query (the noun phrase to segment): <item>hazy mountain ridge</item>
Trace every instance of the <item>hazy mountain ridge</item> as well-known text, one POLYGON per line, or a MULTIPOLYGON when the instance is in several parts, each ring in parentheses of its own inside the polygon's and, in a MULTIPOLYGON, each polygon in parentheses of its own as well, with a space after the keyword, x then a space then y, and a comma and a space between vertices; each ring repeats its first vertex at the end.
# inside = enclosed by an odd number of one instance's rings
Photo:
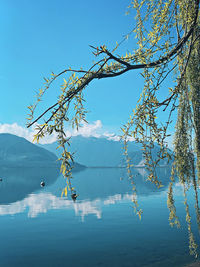
MULTIPOLYGON (((79 135, 71 137, 69 151, 74 153, 74 159, 75 161, 88 167, 125 167, 125 159, 123 153, 123 144, 118 141, 108 140, 107 138, 85 137, 79 135)), ((132 160, 133 164, 138 167, 143 167, 144 160, 141 148, 143 147, 139 144, 134 142, 129 142, 128 147, 129 155, 132 160)), ((41 146, 45 148, 54 153, 59 157, 61 153, 62 149, 56 149, 58 145, 56 141, 55 143, 43 145, 41 146)), ((159 148, 156 144, 152 154, 155 159, 159 148)), ((161 160, 160 165, 168 166, 166 158, 165 160, 161 160)))
POLYGON ((57 160, 57 156, 53 153, 49 151, 44 148, 41 148, 21 137, 19 137, 15 135, 5 133, 1 133, 3 134, 0 134, 0 166, 18 167, 29 166, 43 166, 51 164, 52 165, 58 165, 59 167, 59 164, 57 160))

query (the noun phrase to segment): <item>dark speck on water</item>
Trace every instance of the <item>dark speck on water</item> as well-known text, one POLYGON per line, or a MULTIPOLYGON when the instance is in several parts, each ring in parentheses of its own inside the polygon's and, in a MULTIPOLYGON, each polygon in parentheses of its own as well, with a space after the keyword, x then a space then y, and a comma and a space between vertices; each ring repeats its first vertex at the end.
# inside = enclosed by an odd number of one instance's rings
POLYGON ((45 182, 43 181, 40 183, 41 187, 44 187, 45 186, 45 182))
POLYGON ((71 198, 74 200, 72 201, 76 201, 76 200, 78 196, 76 193, 73 193, 71 196, 71 198))

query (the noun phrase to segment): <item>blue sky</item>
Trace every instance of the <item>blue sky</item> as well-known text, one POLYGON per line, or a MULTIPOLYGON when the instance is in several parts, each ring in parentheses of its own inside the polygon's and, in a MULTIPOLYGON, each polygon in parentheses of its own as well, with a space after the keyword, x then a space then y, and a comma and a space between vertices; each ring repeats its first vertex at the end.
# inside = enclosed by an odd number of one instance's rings
MULTIPOLYGON (((127 0, 104 0, 100 1, 90 0, 81 1, 83 0, 71 1, 61 0, 57 1, 49 0, 0 0, 0 28, 1 40, 0 45, 1 57, 0 76, 1 92, 0 105, 1 109, 0 116, 0 124, 15 124, 25 127, 26 122, 27 106, 32 103, 35 93, 43 84, 43 77, 48 77, 52 71, 57 73, 70 66, 74 68, 89 67, 95 59, 89 45, 98 46, 105 44, 108 48, 112 49, 115 45, 116 41, 120 42, 123 38, 135 25, 133 14, 126 16, 125 13, 130 2, 127 0)), ((98 81, 94 81, 85 91, 86 107, 89 112, 87 118, 88 122, 94 125, 96 121, 100 120, 102 131, 112 132, 119 134, 119 129, 127 120, 132 110, 135 106, 142 87, 142 79, 138 72, 130 72, 120 77, 98 81)), ((45 98, 40 110, 41 112, 48 105, 55 103, 59 92, 59 87, 52 87, 48 94, 45 98)), ((135 40, 132 36, 129 40, 124 42, 120 49, 124 51, 127 49, 135 48, 135 40)))

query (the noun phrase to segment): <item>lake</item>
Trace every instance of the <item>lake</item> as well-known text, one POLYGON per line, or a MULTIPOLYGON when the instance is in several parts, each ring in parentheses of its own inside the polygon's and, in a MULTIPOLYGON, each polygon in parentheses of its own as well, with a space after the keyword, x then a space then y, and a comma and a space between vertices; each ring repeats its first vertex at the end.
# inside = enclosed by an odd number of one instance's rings
MULTIPOLYGON (((73 173, 72 184, 79 195, 75 203, 70 196, 61 198, 61 194, 66 183, 56 168, 37 168, 13 169, 1 168, 0 197, 0 252, 1 266, 63 266, 86 267, 105 266, 124 267, 129 266, 144 267, 187 266, 196 260, 189 254, 187 225, 185 221, 185 210, 181 184, 176 183, 175 190, 176 209, 181 223, 180 229, 170 227, 168 219, 169 213, 167 206, 167 194, 170 169, 166 168, 157 169, 164 186, 158 191, 150 182, 146 182, 146 171, 142 168, 133 170, 136 180, 138 195, 138 203, 143 212, 141 221, 135 214, 133 208, 131 183, 126 174, 126 170, 118 168, 87 168, 82 171, 73 173), (45 187, 40 186, 41 181, 45 181, 45 187)), ((188 199, 192 221, 192 227, 197 243, 200 243, 194 206, 194 193, 191 189, 188 193, 188 199)))

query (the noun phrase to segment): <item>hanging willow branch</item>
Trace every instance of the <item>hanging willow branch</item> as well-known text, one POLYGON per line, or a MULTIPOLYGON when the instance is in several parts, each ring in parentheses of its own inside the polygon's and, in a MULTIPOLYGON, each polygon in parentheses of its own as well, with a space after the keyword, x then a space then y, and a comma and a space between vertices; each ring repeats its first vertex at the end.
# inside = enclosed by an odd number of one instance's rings
MULTIPOLYGON (((52 78, 48 79, 45 78, 46 84, 44 89, 39 92, 37 100, 41 101, 40 100, 44 93, 56 79, 60 76, 69 72, 74 72, 70 79, 73 81, 70 85, 66 95, 62 103, 58 102, 51 106, 46 110, 32 122, 28 123, 27 128, 31 126, 44 116, 44 115, 55 107, 68 102, 94 80, 99 79, 119 76, 120 75, 131 70, 143 69, 156 67, 166 62, 170 62, 173 58, 173 56, 178 54, 178 53, 183 47, 191 36, 194 30, 197 23, 199 3, 199 0, 195 0, 194 3, 195 11, 195 15, 192 23, 188 32, 187 31, 184 35, 172 49, 164 56, 152 62, 140 64, 132 64, 135 62, 139 61, 140 59, 138 55, 132 55, 119 58, 114 55, 106 49, 106 45, 100 46, 100 49, 91 46, 95 51, 94 55, 98 56, 101 54, 108 56, 93 65, 88 71, 82 70, 73 70, 70 68, 63 71, 56 75, 52 72, 52 78), (76 75, 81 73, 85 73, 83 77, 74 79, 76 75), (110 61, 112 61, 110 66, 106 64, 110 61), (93 69, 98 66, 97 70, 93 69)), ((30 117, 27 119, 32 119, 33 112, 36 106, 32 104, 29 108, 31 112, 30 117)), ((54 115, 59 110, 59 106, 54 112, 54 115)))
MULTIPOLYGON (((68 150, 69 141, 65 135, 66 125, 79 128, 82 122, 86 120, 86 111, 84 107, 84 92, 91 83, 100 79, 113 78, 135 70, 140 70, 144 80, 144 87, 136 107, 131 115, 129 121, 122 127, 122 137, 124 144, 128 173, 131 178, 134 194, 133 200, 136 213, 141 217, 142 212, 138 207, 135 184, 131 172, 131 163, 127 151, 127 144, 129 137, 133 137, 135 141, 142 144, 145 161, 145 166, 149 172, 148 179, 155 184, 159 189, 162 185, 157 176, 156 167, 162 159, 167 158, 170 162, 171 156, 167 147, 166 139, 169 135, 167 131, 172 119, 173 112, 177 110, 178 116, 176 125, 173 171, 178 177, 180 182, 185 185, 193 184, 197 196, 197 183, 195 173, 195 163, 198 171, 198 177, 200 177, 200 84, 199 76, 200 61, 199 0, 133 0, 128 8, 136 10, 136 26, 114 49, 110 49, 103 45, 99 47, 90 46, 95 57, 101 58, 87 70, 67 68, 58 74, 52 73, 50 78, 45 78, 44 88, 40 89, 36 97, 36 102, 28 107, 29 111, 28 123, 27 127, 35 126, 37 130, 35 140, 39 142, 40 138, 48 134, 57 133, 59 146, 63 148, 61 169, 63 174, 67 179, 67 186, 64 192, 66 196, 68 190, 74 190, 71 184, 71 162, 73 157, 68 150), (35 118, 35 111, 43 96, 59 77, 63 77, 60 94, 57 102, 50 106, 35 118), (137 48, 124 55, 117 55, 117 48, 134 34, 137 39, 137 48), (158 96, 159 91, 163 90, 163 84, 170 76, 174 73, 175 80, 174 84, 162 99, 158 96), (157 114, 160 109, 166 112, 168 119, 162 124, 158 122, 157 114), (159 148, 156 159, 151 153, 156 144, 159 148), (195 143, 195 149, 193 145, 193 139, 195 143)), ((179 226, 173 195, 174 176, 172 174, 168 196, 168 205, 170 212, 170 223, 179 226)), ((196 255, 196 247, 192 236, 190 233, 190 245, 192 253, 196 255)), ((186 211, 189 215, 186 191, 184 191, 186 211)), ((198 202, 196 199, 196 213, 199 221, 199 213, 198 202)), ((189 232, 191 230, 190 219, 187 219, 189 232)))

